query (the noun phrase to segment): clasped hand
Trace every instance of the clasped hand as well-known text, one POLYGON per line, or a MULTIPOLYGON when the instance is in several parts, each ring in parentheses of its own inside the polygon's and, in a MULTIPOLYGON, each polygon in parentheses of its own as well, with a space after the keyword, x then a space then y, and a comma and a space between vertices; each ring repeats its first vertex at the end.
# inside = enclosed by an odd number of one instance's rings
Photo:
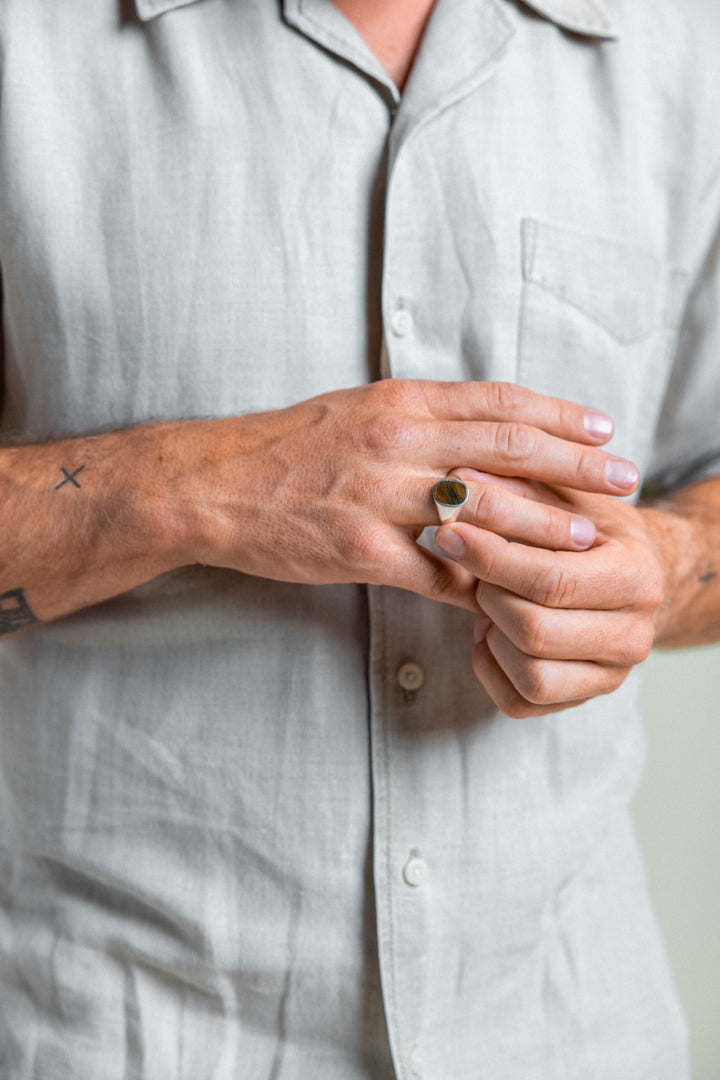
POLYGON ((501 710, 522 717, 559 709, 615 688, 651 645, 653 610, 660 600, 659 573, 635 510, 609 496, 632 494, 640 480, 633 465, 602 450, 612 433, 612 422, 600 412, 508 384, 387 380, 372 385, 330 392, 282 410, 198 424, 191 476, 183 470, 181 487, 191 525, 180 543, 179 562, 198 561, 279 580, 317 584, 352 582, 395 586, 484 615, 474 653, 475 671, 501 710), (442 557, 416 542, 425 528, 438 522, 431 494, 434 483, 466 465, 471 496, 459 523, 438 530, 438 541, 454 559, 442 557))
MULTIPOLYGON (((473 572, 415 543, 425 528, 438 523, 431 495, 434 483, 461 463, 483 472, 608 494, 629 494, 638 483, 634 467, 599 448, 611 436, 611 422, 602 414, 508 384, 387 380, 370 385, 327 393, 285 409, 197 424, 191 474, 183 470, 181 493, 187 503, 188 537, 182 539, 178 559, 207 563, 279 580, 320 584, 351 582, 390 585, 478 612, 473 572)), ((505 488, 483 498, 480 490, 471 502, 472 521, 499 535, 550 548, 584 549, 594 540, 595 528, 591 522, 559 505, 548 507, 505 488)))
POLYGON ((512 717, 528 717, 559 711, 618 688, 635 665, 645 660, 654 642, 656 617, 664 599, 663 571, 644 512, 610 497, 480 475, 463 468, 454 473, 487 492, 500 486, 512 488, 517 494, 592 520, 598 533, 590 550, 574 552, 513 543, 498 534, 463 521, 437 530, 436 544, 477 578, 476 598, 483 615, 476 620, 473 662, 476 675, 500 710, 512 717))

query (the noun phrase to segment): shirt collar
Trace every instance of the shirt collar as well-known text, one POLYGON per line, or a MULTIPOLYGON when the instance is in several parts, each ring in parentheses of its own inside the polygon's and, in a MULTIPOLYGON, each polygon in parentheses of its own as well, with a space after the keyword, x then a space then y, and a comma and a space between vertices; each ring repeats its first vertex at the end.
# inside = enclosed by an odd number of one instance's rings
POLYGON ((522 0, 526 6, 565 29, 586 36, 604 38, 614 38, 619 36, 618 28, 613 22, 608 11, 609 0, 522 0))
MULTIPOLYGON (((526 6, 565 29, 586 36, 604 38, 613 38, 619 35, 607 11, 609 0, 523 0, 526 6)), ((200 1, 198 0, 135 0, 137 12, 141 20, 146 21, 171 10, 200 1)))
POLYGON ((139 17, 142 21, 147 21, 166 12, 186 5, 198 1, 196 0, 135 0, 136 9, 139 17))

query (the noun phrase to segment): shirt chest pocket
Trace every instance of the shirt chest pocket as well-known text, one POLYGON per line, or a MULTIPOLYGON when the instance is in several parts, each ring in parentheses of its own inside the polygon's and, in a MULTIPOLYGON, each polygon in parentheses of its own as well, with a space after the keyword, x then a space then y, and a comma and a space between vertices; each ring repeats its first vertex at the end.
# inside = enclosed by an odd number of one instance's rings
POLYGON ((537 391, 605 410, 616 423, 612 451, 632 458, 643 471, 647 466, 647 457, 673 354, 685 292, 686 274, 639 248, 615 240, 588 235, 566 228, 525 218, 522 223, 522 267, 523 283, 518 346, 518 382, 537 391))

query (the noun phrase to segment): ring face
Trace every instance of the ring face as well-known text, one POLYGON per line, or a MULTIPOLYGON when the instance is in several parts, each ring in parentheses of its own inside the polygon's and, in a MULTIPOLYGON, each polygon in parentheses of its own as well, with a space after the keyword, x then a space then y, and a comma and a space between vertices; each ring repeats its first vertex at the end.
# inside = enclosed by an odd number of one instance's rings
POLYGON ((453 478, 439 481, 435 486, 434 491, 434 496, 435 502, 447 507, 459 507, 468 499, 468 489, 464 482, 453 478))
POLYGON ((469 496, 469 489, 464 482, 456 478, 449 478, 440 481, 434 486, 433 497, 441 522, 446 523, 456 516, 467 501, 469 496))

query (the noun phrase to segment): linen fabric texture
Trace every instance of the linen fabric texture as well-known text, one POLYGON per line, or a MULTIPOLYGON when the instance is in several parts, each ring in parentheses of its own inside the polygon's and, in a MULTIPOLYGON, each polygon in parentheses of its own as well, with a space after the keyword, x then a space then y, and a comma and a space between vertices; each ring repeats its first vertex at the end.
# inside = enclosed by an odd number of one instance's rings
MULTIPOLYGON (((56 623, 4 641, 0 651, 0 1070, 7 1080, 677 1080, 687 1077, 686 1031, 652 913, 628 812, 645 757, 635 674, 615 693, 556 716, 512 721, 498 714, 470 670, 472 616, 391 588, 299 586, 193 565, 56 623)), ((655 492, 717 473, 720 448, 718 237, 720 122, 713 93, 720 53, 711 33, 679 2, 626 0, 439 0, 402 98, 363 41, 327 0, 125 0, 4 0, 0 7, 0 257, 4 296, 3 438, 25 443, 168 418, 231 415, 269 409, 380 377, 508 380, 608 411, 618 426, 611 449, 634 460, 655 492)))

